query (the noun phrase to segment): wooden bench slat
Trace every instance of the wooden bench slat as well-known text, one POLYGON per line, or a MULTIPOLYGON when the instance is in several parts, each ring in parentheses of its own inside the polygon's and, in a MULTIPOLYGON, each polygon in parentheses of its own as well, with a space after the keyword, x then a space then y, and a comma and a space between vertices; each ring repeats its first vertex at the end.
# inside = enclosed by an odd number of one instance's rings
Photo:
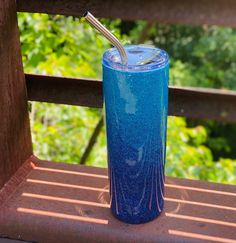
POLYGON ((129 225, 116 220, 110 213, 109 204, 107 170, 105 169, 44 161, 40 161, 33 157, 30 162, 32 169, 23 181, 5 201, 0 211, 0 232, 11 238, 16 238, 20 235, 21 239, 39 242, 118 242, 206 242, 211 241, 236 242, 236 207, 235 203, 236 193, 236 186, 225 185, 185 179, 166 178, 166 196, 165 209, 160 217, 149 223, 138 225, 129 225))

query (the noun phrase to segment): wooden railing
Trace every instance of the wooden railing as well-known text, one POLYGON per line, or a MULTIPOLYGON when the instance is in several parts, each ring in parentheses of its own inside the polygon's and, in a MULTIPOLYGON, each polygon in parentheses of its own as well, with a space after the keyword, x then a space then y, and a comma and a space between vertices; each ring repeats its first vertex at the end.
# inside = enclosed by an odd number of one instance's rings
MULTIPOLYGON (((107 1, 95 0, 91 1, 61 0, 46 1, 42 0, 17 0, 17 7, 18 11, 22 11, 39 13, 60 14, 81 17, 86 10, 92 11, 97 17, 119 18, 127 20, 132 20, 143 19, 156 22, 189 24, 200 25, 204 24, 211 25, 236 26, 236 2, 233 0, 228 0, 224 1, 220 0, 192 0, 194 1, 180 0, 175 1, 167 0, 151 0, 147 1, 137 0, 127 1, 123 0, 115 1, 107 1)), ((170 87, 169 94, 169 115, 183 116, 193 118, 210 119, 227 122, 236 122, 236 92, 221 91, 212 89, 184 88, 170 87)), ((78 105, 96 107, 102 107, 102 84, 100 80, 71 79, 59 77, 37 76, 27 74, 26 79, 29 99, 35 101, 51 102, 61 104, 78 105)))
MULTIPOLYGON (((213 89, 195 88, 187 88, 169 87, 169 115, 182 116, 192 118, 210 119, 227 122, 236 122, 236 92, 213 89)), ((26 75, 26 80, 29 100, 34 101, 47 102, 51 102, 59 104, 63 104, 84 106, 101 108, 103 103, 102 92, 102 84, 101 80, 75 79, 76 78, 55 77, 27 74, 26 75)))
MULTIPOLYGON (((32 145, 27 107, 27 100, 50 102, 61 104, 102 107, 102 82, 98 80, 91 80, 57 77, 42 76, 23 73, 20 51, 19 33, 17 28, 16 11, 71 15, 80 17, 87 9, 99 17, 118 18, 129 20, 145 19, 151 21, 200 25, 204 24, 236 27, 236 0, 178 0, 174 1, 168 0, 121 0, 117 1, 105 0, 80 0, 1 0, 0 11, 0 112, 1 116, 0 131, 0 242, 2 237, 40 242, 114 242, 118 240, 124 242, 200 242, 236 242, 236 213, 235 202, 236 190, 234 186, 224 185, 183 179, 167 178, 166 183, 166 199, 165 210, 157 220, 145 225, 132 226, 119 222, 112 217, 109 209, 107 171, 102 169, 41 161, 33 156, 32 145)), ((194 118, 212 119, 220 121, 236 122, 236 92, 207 89, 169 87, 169 114, 194 118)))
POLYGON ((145 0, 147 1, 139 0, 118 0, 114 1, 110 0, 92 0, 88 1, 84 0, 79 1, 77 0, 52 0, 48 1, 42 0, 17 0, 17 5, 18 11, 32 12, 41 13, 69 15, 74 16, 81 17, 85 11, 90 11, 99 17, 114 18, 120 18, 124 20, 136 20, 140 19, 159 22, 170 23, 175 23, 201 25, 203 24, 229 26, 236 27, 236 2, 233 0, 179 0, 171 1, 173 0, 145 0))

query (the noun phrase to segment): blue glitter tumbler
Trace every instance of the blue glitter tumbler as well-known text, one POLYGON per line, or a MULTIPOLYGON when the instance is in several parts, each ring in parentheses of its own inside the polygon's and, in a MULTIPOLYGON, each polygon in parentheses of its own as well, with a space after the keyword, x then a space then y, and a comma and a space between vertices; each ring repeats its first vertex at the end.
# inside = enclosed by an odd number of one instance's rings
POLYGON ((111 211, 115 217, 125 222, 135 224, 143 223, 151 220, 155 218, 161 213, 164 203, 164 168, 165 162, 166 132, 168 108, 168 80, 169 62, 167 52, 156 48, 139 45, 124 46, 128 56, 128 66, 124 67, 121 63, 119 54, 116 48, 109 49, 104 53, 103 60, 103 88, 105 104, 108 156, 108 162, 110 183, 111 211))

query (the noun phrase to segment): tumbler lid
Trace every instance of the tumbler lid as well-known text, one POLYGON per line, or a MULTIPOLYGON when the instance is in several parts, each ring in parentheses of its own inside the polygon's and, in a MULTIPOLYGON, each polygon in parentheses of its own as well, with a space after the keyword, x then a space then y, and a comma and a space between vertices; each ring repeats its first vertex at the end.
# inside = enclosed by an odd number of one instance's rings
POLYGON ((158 48, 148 46, 144 45, 127 45, 129 46, 124 46, 125 49, 128 57, 128 63, 126 67, 122 64, 118 50, 115 48, 108 49, 104 54, 103 57, 103 65, 107 66, 114 69, 126 71, 145 71, 157 69, 162 68, 168 64, 169 62, 168 54, 165 51, 158 48))

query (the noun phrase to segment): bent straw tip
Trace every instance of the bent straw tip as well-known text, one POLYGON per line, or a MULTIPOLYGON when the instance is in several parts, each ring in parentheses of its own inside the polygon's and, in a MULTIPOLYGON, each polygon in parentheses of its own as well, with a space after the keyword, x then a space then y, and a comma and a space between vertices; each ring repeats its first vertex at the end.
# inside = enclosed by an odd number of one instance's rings
POLYGON ((122 62, 125 66, 127 63, 127 55, 124 48, 119 40, 103 25, 88 11, 86 11, 83 16, 90 24, 92 26, 96 29, 108 39, 118 50, 121 57, 122 62))
POLYGON ((86 18, 90 13, 91 12, 87 11, 83 14, 83 18, 84 16, 86 18))

